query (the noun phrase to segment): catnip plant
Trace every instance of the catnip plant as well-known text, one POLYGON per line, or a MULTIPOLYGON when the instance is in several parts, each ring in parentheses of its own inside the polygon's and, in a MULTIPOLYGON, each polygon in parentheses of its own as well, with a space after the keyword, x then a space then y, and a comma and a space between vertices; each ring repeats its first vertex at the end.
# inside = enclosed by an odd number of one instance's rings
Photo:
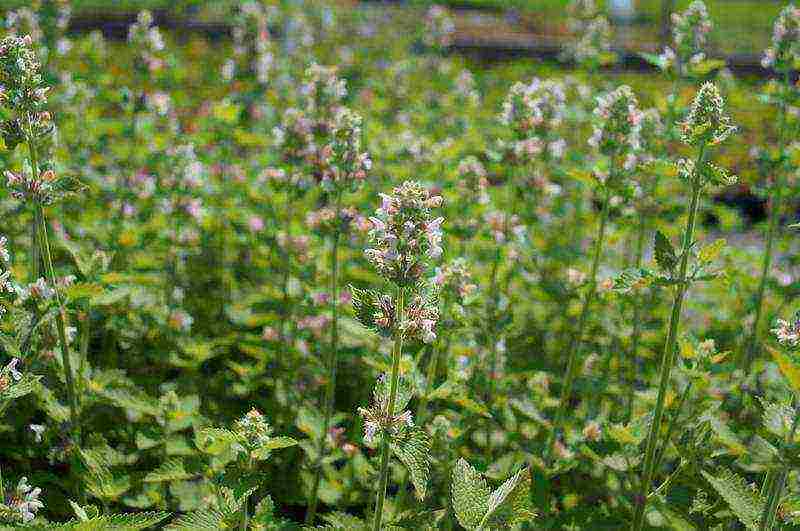
POLYGON ((360 408, 359 412, 364 419, 365 443, 378 443, 380 458, 374 517, 371 529, 381 531, 391 456, 395 455, 407 467, 418 498, 425 498, 430 465, 430 438, 423 428, 415 426, 412 413, 406 409, 413 396, 412 384, 400 374, 403 342, 416 340, 431 344, 436 338, 436 326, 439 316, 435 293, 423 282, 429 261, 440 257, 443 251, 441 246, 443 217, 433 218, 432 210, 442 205, 442 197, 433 195, 418 182, 408 181, 395 188, 392 194, 381 194, 382 205, 370 219, 373 225, 370 235, 372 246, 365 251, 367 258, 381 276, 395 287, 394 295, 384 295, 376 291, 353 289, 353 303, 357 318, 366 327, 392 339, 391 368, 389 373, 380 376, 374 390, 374 403, 368 408, 360 408))
POLYGON ((605 168, 601 166, 596 170, 601 198, 601 209, 590 272, 586 280, 577 326, 572 335, 567 350, 567 363, 562 384, 560 400, 545 453, 548 459, 559 436, 564 423, 567 405, 571 397, 573 384, 577 367, 584 344, 584 335, 591 306, 596 294, 598 285, 597 276, 603 253, 609 214, 609 203, 612 192, 623 186, 630 172, 635 169, 636 159, 635 153, 640 147, 640 137, 641 115, 636 97, 628 86, 622 86, 598 99, 598 104, 594 112, 596 121, 589 144, 605 158, 601 160, 607 164, 605 168))
POLYGON ((35 281, 46 291, 51 294, 56 308, 56 323, 70 413, 70 431, 74 443, 79 445, 81 437, 78 401, 67 330, 66 310, 62 305, 59 291, 63 286, 63 280, 56 276, 48 233, 48 225, 45 208, 68 192, 71 184, 70 180, 57 176, 50 166, 46 151, 54 126, 47 108, 47 95, 49 88, 45 85, 30 37, 11 36, 0 41, 0 81, 4 87, 2 102, 4 106, 14 116, 5 124, 5 137, 12 140, 11 146, 24 143, 28 151, 28 166, 20 172, 6 171, 7 185, 13 196, 31 208, 36 224, 35 252, 30 256, 40 256, 50 285, 43 279, 35 281))
POLYGON ((645 511, 655 470, 657 450, 659 441, 667 391, 676 355, 676 347, 684 298, 691 283, 715 277, 708 269, 709 262, 719 253, 720 245, 714 244, 695 252, 694 232, 703 192, 713 184, 734 184, 737 178, 708 160, 711 150, 718 146, 732 135, 736 129, 726 112, 723 99, 715 85, 709 82, 703 85, 698 92, 684 121, 679 124, 682 142, 696 150, 695 160, 680 159, 677 164, 679 176, 689 187, 691 195, 681 249, 677 252, 666 237, 660 231, 655 234, 655 256, 662 273, 661 281, 674 289, 674 295, 666 340, 661 360, 658 393, 647 439, 639 492, 635 502, 636 506, 631 529, 638 531, 644 527, 645 511), (690 259, 693 263, 690 269, 690 259))
POLYGON ((371 167, 371 161, 368 154, 361 149, 361 116, 346 108, 341 108, 334 118, 330 143, 322 149, 319 164, 323 189, 328 193, 333 206, 333 217, 330 224, 331 242, 331 282, 330 289, 331 317, 331 341, 329 358, 327 364, 327 377, 324 400, 323 434, 318 442, 313 484, 307 517, 307 523, 313 523, 317 505, 318 493, 322 473, 321 468, 333 410, 338 358, 339 330, 338 316, 339 294, 339 248, 341 236, 347 231, 347 226, 351 220, 351 213, 343 207, 343 193, 354 190, 365 179, 371 167))

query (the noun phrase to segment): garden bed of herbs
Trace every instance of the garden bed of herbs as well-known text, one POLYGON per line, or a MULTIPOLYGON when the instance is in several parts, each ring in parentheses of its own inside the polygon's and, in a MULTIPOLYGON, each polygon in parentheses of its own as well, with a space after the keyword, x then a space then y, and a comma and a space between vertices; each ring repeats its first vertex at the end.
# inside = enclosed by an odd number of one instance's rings
POLYGON ((0 393, 0 529, 586 529, 790 529, 800 524, 799 424, 800 331, 796 217, 800 155, 797 68, 800 63, 800 9, 774 9, 775 25, 757 37, 770 78, 736 78, 714 51, 732 47, 702 1, 683 4, 673 18, 670 48, 642 56, 655 70, 631 73, 615 67, 611 25, 592 1, 571 1, 560 63, 525 59, 491 63, 453 53, 455 20, 445 8, 361 9, 321 0, 230 2, 231 39, 208 39, 202 33, 164 32, 147 10, 139 13, 125 41, 107 41, 100 32, 70 33, 70 2, 43 0, 5 12, 0 49, 0 393))

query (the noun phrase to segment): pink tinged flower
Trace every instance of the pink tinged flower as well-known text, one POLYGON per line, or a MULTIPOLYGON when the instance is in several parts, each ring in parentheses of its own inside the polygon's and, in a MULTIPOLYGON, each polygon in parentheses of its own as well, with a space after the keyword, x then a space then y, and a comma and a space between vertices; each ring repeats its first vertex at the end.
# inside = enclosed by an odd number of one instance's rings
POLYGON ((372 224, 374 229, 379 232, 384 232, 386 229, 386 225, 383 221, 378 218, 374 217, 369 217, 368 219, 372 224))
POLYGON ((265 227, 264 221, 261 217, 257 216, 251 216, 248 221, 248 226, 251 232, 261 232, 265 227))

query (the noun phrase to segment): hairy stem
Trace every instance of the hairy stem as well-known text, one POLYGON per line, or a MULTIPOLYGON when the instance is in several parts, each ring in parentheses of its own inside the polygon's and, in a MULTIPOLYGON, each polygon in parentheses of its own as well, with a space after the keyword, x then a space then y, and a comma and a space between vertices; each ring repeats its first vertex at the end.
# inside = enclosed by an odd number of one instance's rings
POLYGON ((567 363, 559 404, 554 423, 545 452, 545 460, 549 461, 553 447, 562 428, 568 402, 571 396, 577 362, 580 356, 583 336, 588 319, 589 309, 596 293, 597 283, 597 274, 602 255, 609 212, 610 187, 606 186, 603 192, 602 206, 595 244, 594 253, 588 284, 584 295, 577 329, 570 340, 567 363))
POLYGON ((341 192, 336 191, 335 204, 335 227, 332 242, 331 269, 331 310, 332 314, 331 333, 331 350, 328 362, 328 378, 325 393, 325 407, 322 433, 317 448, 318 452, 315 465, 314 480, 306 520, 306 524, 312 524, 315 518, 318 502, 318 493, 321 480, 322 464, 327 436, 333 411, 337 371, 338 347, 338 283, 339 263, 338 258, 340 234, 341 192))
POLYGON ((693 236, 702 189, 700 171, 705 157, 706 145, 701 145, 692 178, 692 194, 684 236, 676 289, 670 318, 668 334, 662 356, 659 380, 659 387, 654 414, 647 440, 642 480, 640 486, 640 491, 636 501, 636 508, 631 529, 635 531, 641 531, 644 524, 645 510, 655 468, 656 448, 663 418, 666 395, 673 365, 683 301, 687 288, 687 274, 688 262, 693 240, 693 236))
MULTIPOLYGON (((78 420, 78 413, 77 400, 72 370, 66 331, 64 311, 58 290, 57 280, 53 264, 47 232, 47 221, 41 201, 36 200, 34 216, 38 226, 37 240, 39 245, 39 254, 42 259, 54 292, 54 297, 58 311, 56 315, 56 323, 67 387, 67 396, 69 405, 71 429, 74 442, 78 444, 80 440, 80 428, 78 420)), ((36 141, 31 121, 29 117, 29 128, 27 136, 27 142, 29 153, 29 160, 33 179, 37 181, 41 179, 36 141)))
MULTIPOLYGON (((392 357, 392 365, 390 379, 390 395, 385 413, 386 427, 390 424, 393 417, 399 383, 399 373, 403 342, 403 333, 401 327, 404 316, 404 309, 405 287, 398 285, 395 320, 396 324, 392 357)), ((389 464, 391 455, 390 442, 390 434, 384 426, 381 442, 381 463, 379 481, 376 497, 375 513, 372 527, 372 531, 380 531, 389 473, 389 464)))

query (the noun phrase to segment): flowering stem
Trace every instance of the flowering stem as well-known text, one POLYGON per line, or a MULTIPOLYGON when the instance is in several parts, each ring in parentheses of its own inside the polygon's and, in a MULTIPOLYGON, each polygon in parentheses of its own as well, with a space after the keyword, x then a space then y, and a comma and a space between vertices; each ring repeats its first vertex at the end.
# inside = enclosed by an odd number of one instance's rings
POLYGON ((338 255, 341 232, 339 224, 341 215, 341 191, 337 191, 335 201, 335 226, 332 241, 331 270, 331 310, 332 314, 331 333, 331 351, 328 363, 328 378, 325 393, 325 408, 322 433, 318 443, 311 499, 306 517, 306 524, 313 524, 318 504, 318 495, 321 479, 322 465, 325 449, 325 443, 330 427, 330 422, 333 412, 337 370, 338 346, 338 278, 339 267, 338 255))
MULTIPOLYGON (((785 136, 787 118, 786 105, 786 99, 784 96, 780 108, 780 123, 778 143, 778 151, 781 162, 776 172, 770 192, 770 197, 769 201, 771 209, 761 273, 755 304, 755 315, 750 335, 745 348, 743 363, 745 374, 749 373, 752 362, 755 356, 759 333, 759 327, 763 311, 763 301, 772 261, 774 241, 780 215, 783 183, 781 178, 785 153, 785 136)), ((790 87, 790 80, 787 72, 786 77, 786 84, 790 87)))
POLYGON ((387 409, 384 413, 386 422, 383 430, 381 442, 381 460, 380 477, 378 486, 375 511, 372 529, 374 531, 380 531, 381 527, 383 509, 388 481, 390 456, 391 452, 390 445, 390 435, 387 427, 393 418, 399 383, 399 372, 403 341, 402 323, 404 316, 404 307, 405 287, 398 286, 396 304, 394 345, 392 355, 392 363, 389 400, 387 405, 387 409))
POLYGON ((648 434, 644 464, 639 496, 636 500, 636 508, 631 529, 635 531, 641 531, 644 524, 644 516, 649 492, 655 468, 656 450, 657 442, 663 417, 666 395, 675 356, 675 350, 682 306, 687 287, 687 277, 688 261, 692 245, 694 231, 702 188, 700 171, 705 157, 706 145, 702 144, 699 149, 698 157, 694 167, 692 178, 692 194, 689 209, 689 213, 684 236, 675 296, 673 302, 668 334, 662 355, 659 388, 653 420, 648 434))
MULTIPOLYGON (((64 309, 61 302, 47 234, 47 225, 46 218, 42 204, 36 200, 34 216, 38 226, 37 240, 39 245, 39 254, 42 258, 54 292, 54 297, 58 310, 56 317, 56 321, 67 387, 67 396, 69 405, 71 426, 74 442, 78 445, 80 438, 80 428, 78 422, 78 414, 77 401, 65 326, 64 309)), ((38 154, 32 125, 29 117, 29 131, 26 139, 29 151, 29 159, 33 179, 37 181, 40 179, 39 171, 38 154)))
MULTIPOLYGON (((607 184, 604 189, 602 207, 589 280, 582 305, 577 329, 570 341, 568 352, 568 360, 559 404, 550 438, 545 451, 545 460, 549 461, 555 443, 559 432, 562 428, 567 405, 571 395, 575 374, 575 369, 582 345, 582 338, 587 322, 590 307, 596 293, 597 283, 596 279, 599 266, 602 255, 609 212, 610 189, 607 184)), ((613 166, 610 175, 610 181, 614 176, 613 166)))
POLYGON ((67 396, 69 405, 72 434, 75 444, 80 441, 80 427, 78 421, 77 399, 75 389, 65 323, 64 310, 59 296, 56 276, 51 255, 47 232, 46 218, 41 204, 37 203, 38 216, 40 221, 40 229, 39 238, 41 245, 41 252, 48 275, 54 291, 54 297, 58 311, 56 315, 56 320, 58 335, 67 387, 67 396))
MULTIPOLYGON (((777 475, 769 486, 769 496, 763 510, 759 531, 770 531, 774 526, 777 515, 777 511, 789 470, 785 464, 783 468, 777 475)), ((790 433, 787 438, 786 443, 791 444, 794 440, 797 429, 800 422, 800 404, 795 405, 795 417, 793 421, 790 433)))

